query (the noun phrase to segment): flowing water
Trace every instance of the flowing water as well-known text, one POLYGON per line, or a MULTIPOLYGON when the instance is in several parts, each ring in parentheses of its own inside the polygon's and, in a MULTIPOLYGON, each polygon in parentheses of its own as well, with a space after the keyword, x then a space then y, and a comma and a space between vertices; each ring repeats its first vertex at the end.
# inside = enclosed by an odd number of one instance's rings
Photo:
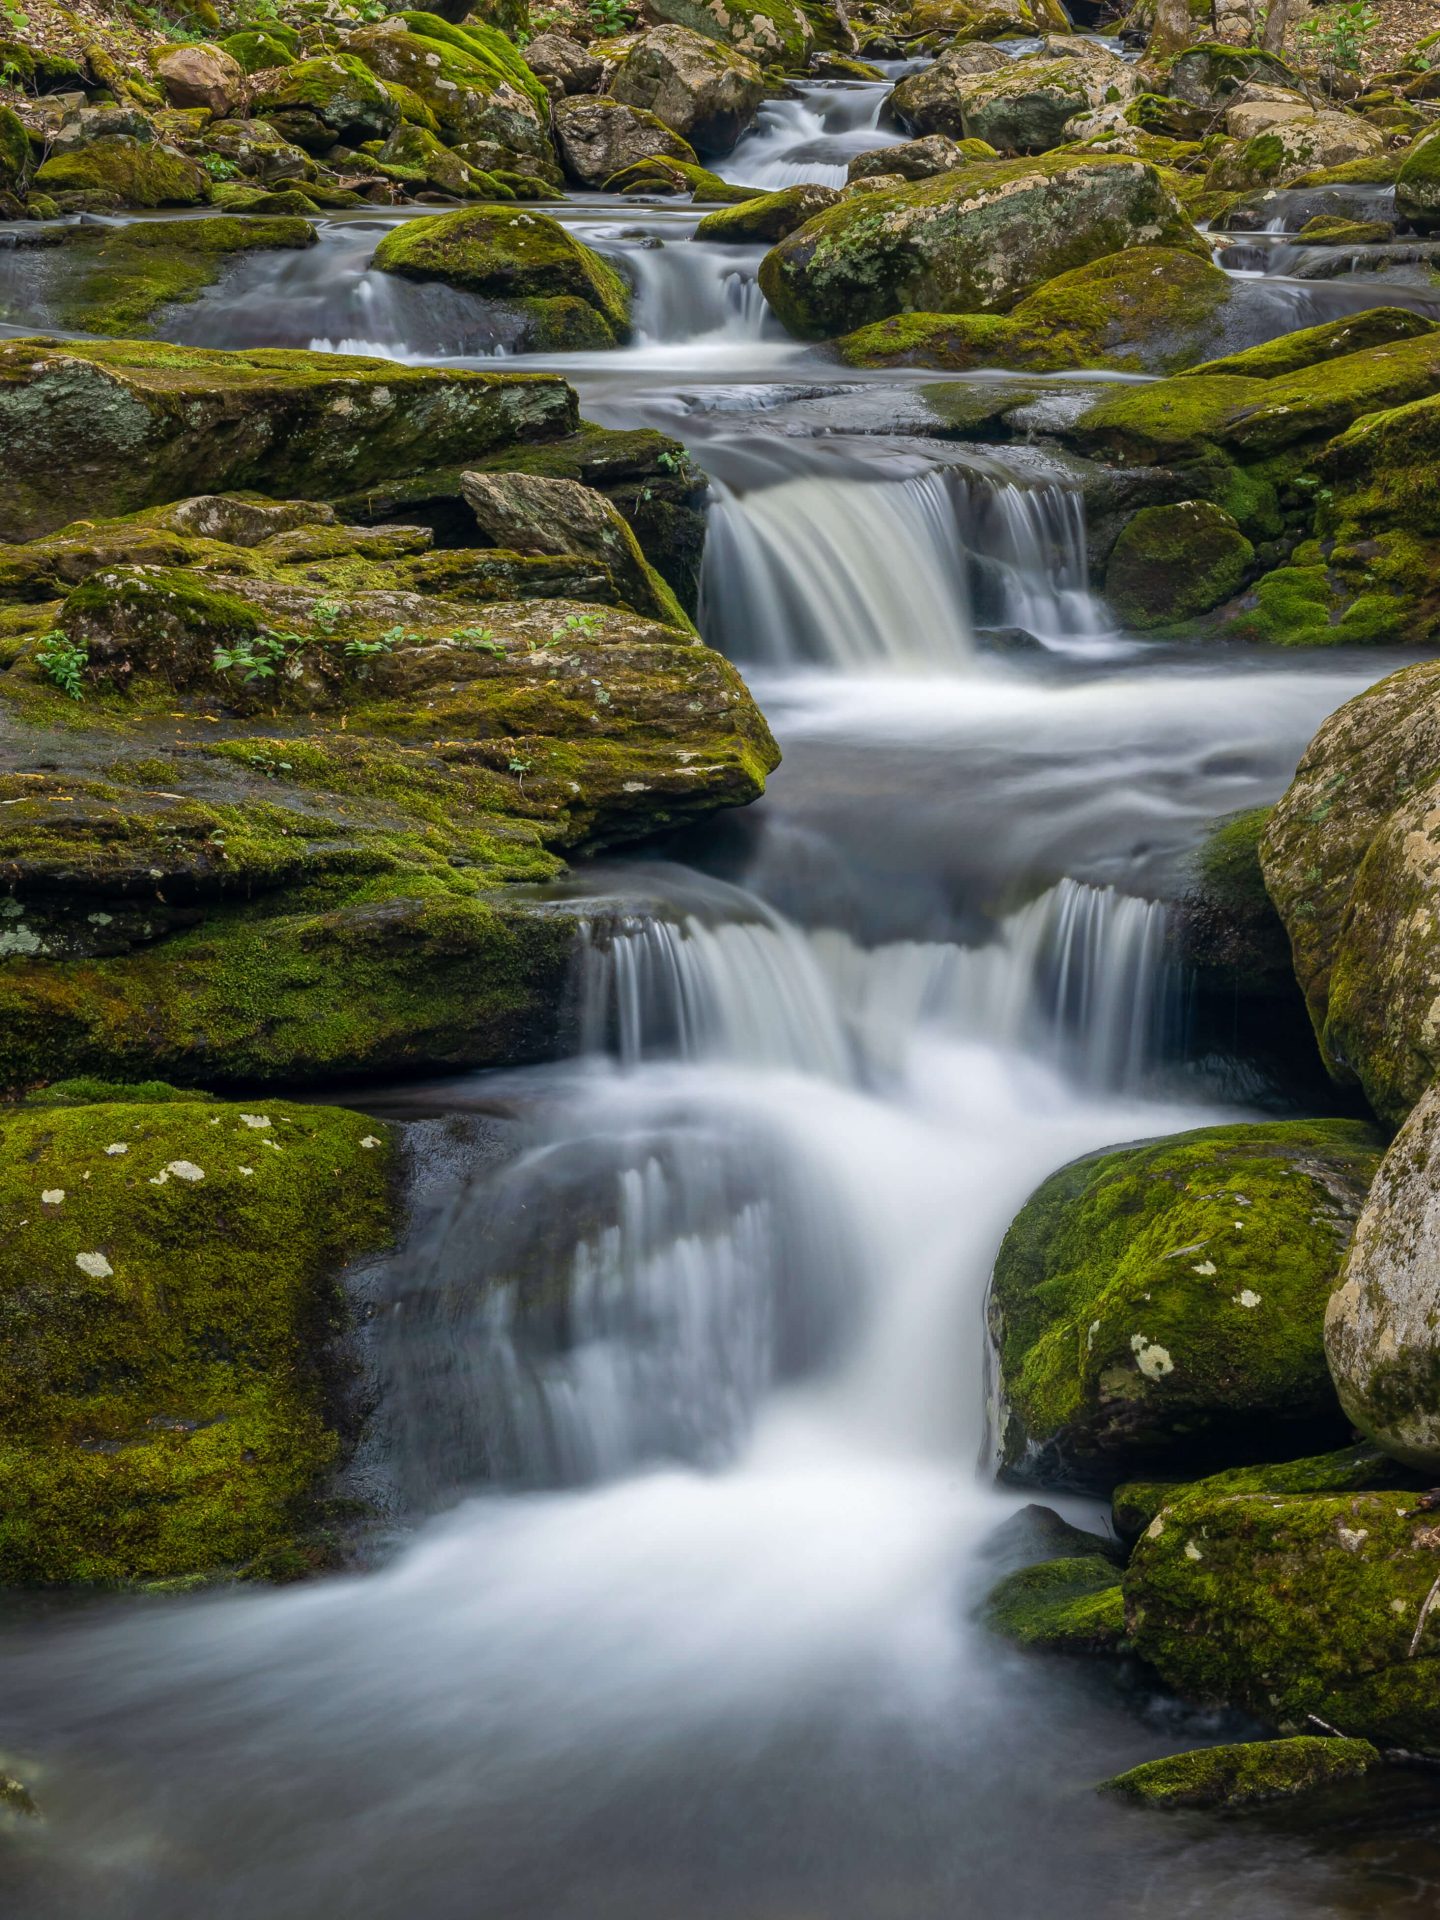
MULTIPOLYGON (((1207 821, 1276 796, 1321 717, 1394 663, 1370 656, 1169 651, 1125 637, 1089 590, 1084 503, 1072 468, 1040 447, 974 448, 936 431, 923 377, 854 378, 778 336, 755 287, 756 255, 691 243, 690 209, 587 198, 556 210, 637 281, 640 342, 626 352, 562 359, 593 418, 676 431, 714 478, 701 623, 745 668, 787 756, 764 801, 642 857, 575 875, 581 1051, 565 1064, 378 1092, 373 1107, 411 1121, 418 1207, 412 1239, 371 1288, 370 1366, 384 1393, 378 1430, 356 1470, 393 1518, 368 1570, 296 1589, 36 1608, 0 1636, 0 1742, 48 1812, 0 1850, 0 1891, 18 1920, 319 1920, 666 1920, 1267 1919, 1422 1912, 1440 1887, 1434 1815, 1397 1787, 1349 1801, 1306 1825, 1137 1816, 1092 1796, 1096 1778, 1226 1730, 1154 1696, 1137 1676, 1021 1659, 983 1635, 973 1603, 1020 1550, 1001 1527, 1022 1500, 992 1483, 982 1300, 998 1238, 1034 1184, 1077 1153, 1245 1113, 1234 1092, 1283 1110, 1287 1087, 1201 1054, 1166 921, 1207 821)), ((311 253, 243 264, 220 293, 176 314, 174 336, 215 345, 328 344, 426 360, 496 353, 475 306, 368 270, 385 217, 331 221, 311 253)), ((726 167, 737 180, 832 179, 877 133, 883 88, 812 85, 769 109, 726 167)), ((7 319, 43 323, 43 279, 5 255, 7 319)))

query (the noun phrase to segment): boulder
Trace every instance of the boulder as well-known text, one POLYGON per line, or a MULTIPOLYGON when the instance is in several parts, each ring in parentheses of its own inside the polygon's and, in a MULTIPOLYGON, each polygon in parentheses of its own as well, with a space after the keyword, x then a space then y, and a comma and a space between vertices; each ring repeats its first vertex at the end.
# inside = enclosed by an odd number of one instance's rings
POLYGON ((846 178, 850 182, 881 175, 894 176, 907 180, 920 179, 951 171, 975 161, 999 158, 998 153, 983 142, 953 139, 947 134, 934 133, 904 143, 861 153, 849 161, 846 178))
POLYGON ((1381 1753, 1366 1741, 1308 1735, 1277 1741, 1262 1741, 1206 1748, 1144 1763, 1104 1782, 1100 1790, 1118 1799, 1154 1809, 1239 1809, 1291 1799, 1357 1781, 1381 1763, 1381 1753))
POLYGON ((1432 136, 1415 145, 1406 156, 1396 178, 1395 203, 1397 218, 1421 234, 1430 234, 1440 227, 1440 137, 1432 136))
POLYGON ((890 95, 889 108, 902 126, 917 134, 943 134, 958 140, 964 137, 962 86, 974 77, 1010 72, 1015 63, 999 49, 983 44, 951 47, 929 66, 901 81, 890 95))
POLYGON ((204 150, 248 179, 267 185, 312 180, 318 170, 315 162, 305 150, 282 136, 277 129, 260 120, 233 120, 215 123, 206 128, 203 137, 204 150))
POLYGON ((608 347, 622 343, 630 333, 631 290, 610 265, 557 222, 537 212, 491 207, 407 221, 389 230, 375 251, 374 266, 410 280, 454 286, 494 306, 492 317, 513 347, 532 350, 608 347))
POLYGON ((575 96, 556 102, 554 117, 555 139, 567 173, 581 184, 597 188, 633 164, 656 156, 696 163, 696 154, 691 146, 654 114, 628 105, 607 96, 575 96))
POLYGON ((425 187, 455 198, 506 201, 515 198, 513 190, 490 173, 471 165, 457 152, 447 147, 434 135, 421 126, 402 124, 388 138, 377 157, 383 164, 421 174, 425 187))
POLYGON ((1163 1508, 1141 1538, 1123 1577, 1126 1623, 1135 1649, 1182 1697, 1205 1706, 1235 1706, 1283 1733, 1313 1730, 1312 1716, 1350 1736, 1430 1754, 1440 1753, 1440 1610, 1433 1601, 1440 1574, 1440 1524, 1403 1491, 1323 1496, 1239 1495, 1163 1508))
POLYGON ((839 190, 812 183, 805 183, 755 197, 704 216, 695 229, 696 240, 744 244, 775 243, 842 199, 839 190))
POLYGON ((0 1183, 8 1226, 0 1251, 0 1453, 8 1495, 0 1519, 0 1579, 7 1585, 113 1585, 207 1575, 291 1577, 325 1563, 320 1500, 326 1479, 353 1443, 353 1413, 344 1406, 345 1365, 338 1345, 350 1318, 339 1277, 348 1262, 386 1247, 395 1237, 390 1129, 353 1111, 272 1101, 244 1108, 151 1085, 57 1089, 86 1103, 9 1107, 0 1123, 0 1183))
POLYGON ((793 70, 804 70, 815 44, 815 32, 804 10, 792 0, 727 0, 724 6, 707 5, 706 0, 651 0, 647 11, 663 22, 674 24, 723 43, 762 66, 780 66, 793 70))
POLYGON ((1175 57, 1165 72, 1163 92, 1192 107, 1215 113, 1224 109, 1248 87, 1258 84, 1290 93, 1303 92, 1298 76, 1280 57, 1255 48, 1207 43, 1188 48, 1175 57))
POLYGON ((461 490, 488 545, 529 555, 575 555, 595 562, 613 581, 615 602, 645 617, 692 631, 671 589, 646 559, 630 527, 613 504, 592 489, 570 480, 516 472, 491 474, 472 472, 461 475, 461 490))
POLYGON ((1313 173, 1381 152, 1384 146, 1384 135, 1354 114, 1336 112, 1314 112, 1273 125, 1235 149, 1226 150, 1216 158, 1205 180, 1209 192, 1246 192, 1262 187, 1284 187, 1313 173))
POLYGON ((571 433, 576 425, 575 395, 559 377, 403 367, 385 360, 270 350, 231 354, 130 342, 65 344, 24 339, 0 344, 0 435, 6 447, 7 486, 0 504, 0 539, 23 540, 49 532, 73 516, 104 517, 199 493, 261 485, 272 494, 317 498, 392 483, 404 473, 452 464, 473 465, 493 450, 571 433))
POLYGON ((8 106, 0 105, 0 196, 10 196, 18 202, 25 194, 33 167, 33 161, 28 137, 24 124, 8 106))
POLYGON ((1213 609, 1236 593, 1255 564, 1255 550, 1228 512, 1208 501, 1188 501, 1142 509, 1124 527, 1111 553, 1105 576, 1105 596, 1120 625, 1138 631, 1172 625, 1213 609))
POLYGON ((1211 1128, 1086 1157, 1042 1184, 1013 1222, 995 1262, 989 1308, 1005 1408, 1001 1453, 1008 1472, 1028 1480, 1106 1488, 1144 1463, 1188 1462, 1203 1469, 1244 1461, 1286 1432, 1297 1442, 1344 1438, 1345 1426, 1324 1361, 1324 1307, 1378 1158, 1379 1142, 1366 1126, 1349 1121, 1298 1121, 1211 1128))
POLYGON ((299 55, 301 48, 300 35, 295 31, 276 20, 262 25, 239 30, 218 42, 219 47, 233 58, 246 75, 287 64, 299 55))
POLYGON ((603 183, 605 191, 629 195, 688 195, 694 204, 733 205, 762 197, 763 190, 729 182, 698 164, 661 155, 653 155, 626 166, 603 183))
POLYGON ((1258 83, 1249 83, 1239 88, 1231 97, 1232 103, 1225 111, 1224 120, 1225 130, 1231 139, 1245 142, 1268 129, 1291 121, 1312 119, 1316 112, 1315 103, 1304 94, 1258 83))
POLYGON ((155 70, 170 106, 181 108, 203 107, 217 118, 225 118, 242 102, 245 89, 245 70, 231 52, 217 45, 192 45, 166 49, 156 61, 155 70))
POLYGON ((1325 1454, 1292 1461, 1234 1468, 1191 1482, 1128 1482, 1116 1488, 1112 1496, 1112 1517, 1117 1534, 1124 1540, 1133 1540, 1149 1526, 1163 1507, 1179 1508, 1192 1499, 1203 1502, 1249 1493, 1324 1494, 1392 1489, 1402 1476, 1395 1461, 1370 1442, 1356 1442, 1325 1454))
POLYGON ((82 105, 66 112, 59 126, 48 135, 47 145, 50 156, 73 153, 98 141, 111 140, 126 141, 149 147, 156 141, 156 121, 140 107, 125 105, 95 106, 82 105))
POLYGON ((1053 61, 1018 61, 1007 71, 978 75, 958 82, 955 91, 960 110, 961 131, 966 138, 980 139, 1003 153, 1041 153, 1065 142, 1067 123, 1088 109, 1122 105, 1136 89, 1133 68, 1118 59, 1104 65, 1092 59, 1066 59, 1053 61))
POLYGON ((383 140, 399 122, 399 107, 387 90, 358 58, 352 55, 336 55, 305 60, 255 75, 250 85, 251 113, 273 126, 281 136, 313 154, 323 153, 340 142, 354 147, 372 140, 383 140))
POLYGON ((553 97, 590 92, 598 87, 605 72, 606 63, 593 47, 584 46, 560 31, 550 30, 535 37, 525 46, 525 59, 531 70, 542 82, 553 97))
POLYGON ((64 208, 77 206, 106 211, 129 207, 146 208, 204 203, 208 196, 208 178, 194 161, 168 147, 121 137, 105 137, 72 151, 50 154, 34 175, 34 189, 57 199, 64 208))
POLYGON ((1385 1156, 1360 1219, 1340 1281, 1326 1311, 1326 1352, 1343 1406, 1358 1428, 1395 1458, 1433 1476, 1440 1463, 1440 1286, 1440 1081, 1423 1093, 1385 1156))
MULTIPOLYGON (((411 90, 434 117, 440 136, 449 144, 480 142, 545 163, 554 176, 554 160, 548 137, 549 95, 513 43, 497 30, 475 19, 457 27, 425 12, 404 12, 348 35, 346 48, 383 82, 411 90)), ((495 163, 476 157, 471 163, 487 167, 495 163)))
POLYGON ((1120 1571, 1110 1559, 1097 1552, 1073 1558, 1052 1559, 1005 1576, 989 1593, 980 1617, 991 1631, 1027 1650, 1089 1655, 1119 1651, 1126 1637, 1120 1571))
POLYGON ((786 327, 801 339, 834 336, 903 311, 969 313, 1002 310, 1060 273, 1130 246, 1195 245, 1194 230, 1154 169, 1136 161, 1041 160, 973 165, 896 189, 849 199, 809 222, 766 255, 759 278, 766 297, 786 327))
POLYGON ((1440 941, 1434 933, 1440 876, 1436 822, 1440 769, 1440 665, 1427 661, 1390 675, 1327 719, 1303 757, 1291 786, 1273 811, 1260 848, 1266 883, 1290 937, 1295 969, 1327 1067, 1343 1083, 1360 1085, 1380 1117, 1398 1126, 1440 1073, 1440 1050, 1431 1013, 1440 988, 1440 941))
POLYGON ((765 78, 755 62, 712 39, 679 26, 667 25, 649 30, 630 48, 608 85, 611 98, 653 114, 700 152, 727 154, 753 121, 766 92, 765 78))

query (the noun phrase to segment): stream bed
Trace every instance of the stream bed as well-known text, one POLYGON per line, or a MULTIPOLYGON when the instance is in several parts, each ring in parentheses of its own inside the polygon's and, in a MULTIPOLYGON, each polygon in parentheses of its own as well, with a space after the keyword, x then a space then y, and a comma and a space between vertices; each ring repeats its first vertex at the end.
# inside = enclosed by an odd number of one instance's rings
MULTIPOLYGON (((972 1607, 1010 1560, 1021 1494, 993 1484, 983 1299, 998 1239, 1034 1185, 1076 1154, 1187 1127, 1287 1110, 1296 1089, 1198 1040, 1164 924, 1208 824, 1278 796, 1322 717, 1398 663, 1377 653, 1172 650, 1120 634, 1087 586, 1085 509, 1064 468, 1034 448, 973 448, 927 431, 923 375, 852 375, 781 335, 754 283, 760 252, 692 243, 695 209, 583 197, 551 211, 628 270, 640 290, 637 344, 614 354, 501 360, 564 370, 594 420, 673 432, 713 479, 701 630, 741 665, 786 755, 762 802, 643 854, 572 875, 586 918, 581 1052, 560 1065, 373 1090, 369 1105, 433 1135, 430 1200, 392 1272, 372 1362, 384 1387, 394 1533, 369 1570, 286 1590, 35 1605, 0 1627, 4 1735, 52 1816, 0 1857, 0 1899, 17 1920, 393 1920, 1042 1920, 1323 1920, 1432 1911, 1440 1892, 1440 1828, 1425 1781, 1396 1775, 1317 1812, 1231 1822, 1130 1812, 1093 1796, 1098 1778, 1245 1726, 1156 1698, 1138 1676, 1023 1658, 983 1634, 972 1607), (533 1327, 560 1313, 569 1333, 546 1348, 533 1327)), ((333 219, 308 253, 245 260, 217 292, 174 314, 168 336, 204 346, 303 346, 495 365, 473 302, 368 271, 389 214, 333 219)), ((770 109, 724 170, 764 186, 836 178, 849 155, 875 143, 882 87, 834 84, 770 109)), ((1265 277, 1277 330, 1375 303, 1373 286, 1265 277)), ((28 262, 2 255, 0 284, 13 325, 17 294, 28 262)), ((1065 1500, 1068 1516, 1103 1532, 1102 1510, 1065 1500)))

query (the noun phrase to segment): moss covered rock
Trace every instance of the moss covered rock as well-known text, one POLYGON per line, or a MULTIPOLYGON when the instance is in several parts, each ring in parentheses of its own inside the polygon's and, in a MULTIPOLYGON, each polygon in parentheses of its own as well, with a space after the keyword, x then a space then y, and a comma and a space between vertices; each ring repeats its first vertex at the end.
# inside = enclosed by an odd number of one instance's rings
POLYGON ((612 267, 555 221, 539 213, 490 207, 405 222, 389 231, 375 251, 375 267, 417 281, 438 281, 488 301, 516 321, 515 345, 529 349, 614 346, 629 338, 631 291, 612 267))
POLYGON ((1118 1568, 1101 1554, 1046 1561, 1008 1575, 988 1595, 982 1615, 986 1625, 997 1634, 1029 1650, 1084 1654, 1119 1651, 1125 1640, 1124 1609, 1118 1568))
POLYGON ((964 138, 982 140, 1001 153, 1040 153, 1063 144, 1067 121, 1092 110, 1125 102, 1134 91, 1134 69, 1116 57, 1047 59, 1016 61, 997 71, 958 78, 954 88, 960 111, 960 133, 964 138))
POLYGON ((1378 1157, 1378 1140, 1359 1122, 1314 1120, 1212 1128, 1088 1157, 1063 1169, 1038 1189, 1012 1224, 996 1260, 989 1309, 1006 1409, 1001 1448, 1007 1469, 1026 1478, 1105 1488, 1140 1467, 1183 1463, 1203 1469, 1241 1461, 1283 1430, 1295 1441, 1343 1437, 1345 1427, 1325 1365, 1322 1334, 1325 1304, 1378 1157))
POLYGON ((1399 1478, 1396 1462, 1371 1442, 1356 1442, 1331 1452, 1290 1461, 1229 1469, 1193 1482, 1127 1482, 1116 1488, 1112 1497, 1112 1514, 1116 1530, 1122 1539, 1132 1539, 1144 1531, 1165 1506, 1178 1511, 1191 1499, 1201 1502, 1251 1493, 1326 1494, 1392 1489, 1399 1478))
POLYGON ((6 195, 18 199, 24 196, 33 167, 33 161, 27 133, 18 116, 7 106, 0 104, 0 196, 6 195))
POLYGON ((651 195, 688 195, 695 204, 732 205, 761 197, 762 190, 723 180, 719 175, 696 163, 656 154, 631 163, 603 183, 604 191, 624 194, 651 195))
POLYGON ((7 449, 7 486, 0 504, 0 538, 23 539, 52 530, 74 515, 107 516, 186 496, 259 483, 276 495, 319 497, 389 481, 423 466, 475 462, 501 446, 554 437, 576 427, 575 395, 555 376, 407 368, 388 361, 274 350, 228 353, 131 342, 98 345, 22 340, 0 345, 0 427, 7 449))
POLYGON ((1105 595, 1121 626, 1143 631, 1180 622, 1219 605, 1238 590, 1255 563, 1254 548, 1228 513, 1207 501, 1189 501, 1142 509, 1124 527, 1112 551, 1105 574, 1105 595))
POLYGON ((1250 1494, 1162 1509, 1138 1543, 1123 1580, 1128 1630, 1137 1650, 1178 1693, 1200 1704, 1236 1706, 1283 1732, 1307 1730, 1312 1715, 1345 1734, 1423 1752, 1440 1753, 1440 1610, 1430 1603, 1440 1571, 1440 1526, 1403 1491, 1321 1496, 1250 1494))
POLYGON ((125 339, 148 333, 159 311, 170 304, 195 300, 219 280, 229 263, 242 254, 264 250, 300 250, 315 244, 315 228, 305 219, 277 217, 217 217, 70 228, 64 248, 47 250, 36 266, 44 305, 62 327, 125 339))
POLYGON ((1276 806, 1260 847, 1267 886, 1290 936, 1295 969, 1327 1067, 1341 1083, 1360 1084, 1378 1114, 1397 1125, 1440 1071, 1440 1053, 1430 1013, 1440 989, 1440 945, 1432 935, 1440 868, 1436 848, 1436 792, 1440 782, 1440 666, 1427 662, 1388 677, 1330 716, 1303 756, 1291 787, 1276 806))
POLYGON ((1440 1271, 1440 1086, 1438 1082, 1422 1095, 1386 1155, 1359 1221, 1340 1281, 1326 1311, 1326 1352, 1343 1406, 1358 1427, 1392 1456, 1432 1477, 1440 1466, 1440 1303, 1435 1280, 1440 1271))
POLYGON ((420 182, 431 190, 457 198, 505 202, 516 198, 514 192, 490 173, 472 166, 459 154, 446 147, 434 134, 422 126, 404 123, 388 138, 377 157, 381 162, 419 176, 420 182))
POLYGON ((399 108, 385 87, 361 60, 352 55, 338 54, 302 60, 255 76, 250 88, 251 112, 277 129, 282 136, 310 153, 323 153, 341 141, 354 147, 371 140, 384 139, 399 122, 399 108))
POLYGON ((810 220, 766 256, 759 275, 765 295, 787 328, 802 339, 840 335, 898 312, 958 313, 1003 310, 1048 279, 1131 245, 1194 245, 1193 229, 1152 168, 1131 160, 1074 162, 1041 159, 977 165, 847 201, 810 220))
POLYGON ((288 64, 297 57, 300 47, 300 37, 296 31, 276 21, 260 26, 244 28, 221 39, 218 44, 232 57, 247 75, 288 64))
POLYGON ((758 196, 704 216, 695 229, 695 239, 743 244, 775 243, 827 208, 838 203, 842 195, 836 189, 814 184, 801 184, 758 196))
POLYGON ((1164 92, 1188 105, 1211 112, 1227 107, 1242 87, 1255 83, 1292 94, 1304 91, 1300 76, 1279 57, 1252 47, 1231 46, 1218 42, 1203 42, 1179 52, 1164 71, 1164 92))
POLYGON ((1138 1805, 1163 1809, 1237 1809, 1285 1800, 1360 1779, 1382 1761, 1377 1749, 1363 1740, 1302 1736, 1286 1740, 1253 1742, 1201 1749, 1142 1764, 1103 1783, 1101 1791, 1138 1805))
POLYGON ((1440 138, 1433 135, 1414 146, 1406 156, 1397 174, 1395 184, 1395 206, 1397 217, 1420 233, 1428 234, 1440 227, 1440 138))
POLYGON ((188 157, 163 146, 116 137, 100 139, 73 151, 50 155, 35 173, 35 188, 67 204, 82 204, 96 209, 199 204, 208 198, 208 182, 202 170, 188 157))
MULTIPOLYGON (((1298 1005, 1287 935, 1265 886, 1258 847, 1269 818, 1269 808, 1255 808, 1216 821, 1193 856, 1183 896, 1171 912, 1175 944, 1193 978, 1203 988, 1224 995, 1233 1021, 1238 1003, 1264 1002, 1269 1023, 1276 1019, 1276 1002, 1298 1005)), ((1304 1034, 1304 1014, 1299 1014, 1300 1033, 1304 1034)))
POLYGON ((1349 317, 1286 333, 1269 342, 1204 363, 1187 370, 1197 376, 1236 375, 1248 378, 1270 379, 1294 373, 1370 348, 1433 333, 1437 323, 1402 308, 1377 308, 1349 317))
POLYGON ((1207 186, 1211 191, 1246 192, 1262 187, 1284 187, 1324 170, 1379 155, 1385 144, 1382 133, 1354 114, 1332 112, 1316 112, 1269 127, 1239 145, 1225 149, 1216 158, 1207 175, 1207 186))
POLYGON ((656 157, 696 163, 695 150, 656 115, 605 96, 570 96, 556 103, 554 125, 556 142, 567 173, 583 186, 599 187, 634 164, 656 157))
POLYGON ((608 88, 612 97, 627 105, 650 112, 703 153, 727 154, 753 121, 767 88, 759 65, 725 44, 679 25, 668 24, 649 30, 627 51, 608 88))
POLYGON ((458 27, 425 12, 404 12, 349 35, 347 50, 388 86, 405 88, 422 102, 446 143, 480 143, 537 161, 553 172, 555 159, 548 138, 549 102, 545 89, 512 42, 494 27, 473 19, 458 27))
POLYGON ((151 1581, 234 1569, 289 1574, 313 1564, 323 1482, 351 1439, 333 1343, 348 1319, 337 1278, 347 1261, 385 1247, 395 1235, 388 1129, 350 1111, 280 1102, 249 1110, 202 1100, 129 1102, 120 1097, 94 1104, 12 1109, 0 1121, 0 1174, 6 1230, 0 1238, 0 1449, 7 1493, 0 1519, 0 1582, 16 1585, 151 1581))
POLYGON ((647 11, 661 21, 673 23, 706 37, 722 42, 763 67, 782 67, 793 70, 804 70, 815 44, 815 31, 805 11, 792 0, 726 0, 725 6, 706 4, 706 0, 653 0, 647 11))

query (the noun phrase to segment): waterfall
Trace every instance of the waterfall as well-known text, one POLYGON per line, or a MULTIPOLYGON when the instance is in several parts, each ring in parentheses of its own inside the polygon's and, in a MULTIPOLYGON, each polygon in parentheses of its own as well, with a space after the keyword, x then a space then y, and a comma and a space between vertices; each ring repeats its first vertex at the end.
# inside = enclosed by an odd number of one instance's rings
POLYGON ((879 119, 887 92, 876 87, 800 83, 794 87, 795 98, 767 101, 762 107, 755 128, 744 138, 719 170, 731 181, 772 191, 792 185, 810 183, 838 187, 846 185, 848 159, 861 152, 900 142, 910 137, 903 132, 879 129, 879 119))
POLYGON ((1028 485, 938 467, 896 483, 808 475, 743 492, 717 483, 702 576, 701 625, 711 643, 734 657, 770 666, 823 665, 846 671, 963 672, 975 654, 975 627, 1018 628, 1044 641, 1102 633, 1104 622, 1088 590, 1083 501, 1060 484, 1028 485))

